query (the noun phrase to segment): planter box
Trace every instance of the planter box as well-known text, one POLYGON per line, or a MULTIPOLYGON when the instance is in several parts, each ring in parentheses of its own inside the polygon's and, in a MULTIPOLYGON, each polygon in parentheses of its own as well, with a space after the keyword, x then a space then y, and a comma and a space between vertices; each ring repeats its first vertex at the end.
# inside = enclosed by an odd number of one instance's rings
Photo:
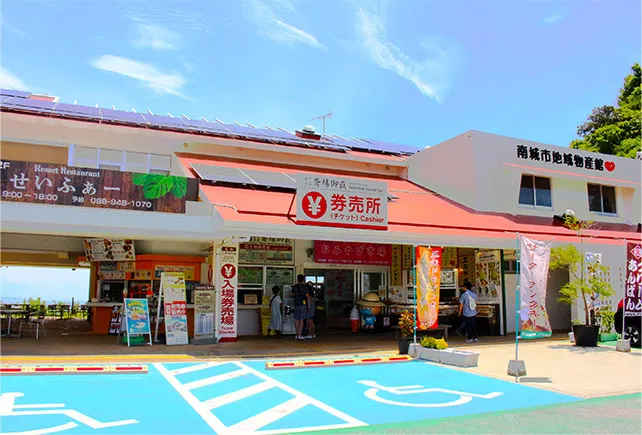
POLYGON ((420 359, 429 361, 434 362, 441 363, 441 356, 442 350, 433 349, 425 348, 419 345, 417 345, 416 353, 417 351, 416 357, 420 359))
POLYGON ((602 342, 618 341, 618 335, 616 334, 611 334, 613 333, 606 334, 600 333, 599 341, 602 342))
POLYGON ((479 359, 479 353, 470 351, 465 351, 452 349, 440 350, 441 363, 461 367, 477 367, 479 359))

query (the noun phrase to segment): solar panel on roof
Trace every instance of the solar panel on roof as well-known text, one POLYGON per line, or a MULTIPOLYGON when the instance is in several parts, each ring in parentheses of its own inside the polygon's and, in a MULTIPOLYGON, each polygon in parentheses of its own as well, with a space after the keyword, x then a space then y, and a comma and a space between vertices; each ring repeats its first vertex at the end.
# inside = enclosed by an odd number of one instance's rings
POLYGON ((142 116, 149 122, 150 126, 154 126, 163 128, 178 129, 186 129, 186 125, 181 118, 176 118, 165 116, 155 115, 151 115, 147 114, 142 116))
POLYGON ((135 125, 148 125, 147 121, 143 118, 142 114, 123 111, 107 109, 102 108, 101 111, 102 120, 107 121, 132 124, 135 125))
POLYGON ((65 116, 73 116, 86 118, 95 119, 99 118, 99 108, 85 106, 68 104, 64 103, 58 103, 55 108, 53 113, 58 114, 65 116))
POLYGON ((415 147, 404 145, 397 144, 381 141, 366 139, 361 139, 369 144, 368 149, 376 151, 386 152, 393 153, 401 153, 405 154, 409 153, 413 154, 419 151, 419 149, 415 147))
POLYGON ((209 133, 222 134, 230 134, 223 124, 212 122, 197 120, 184 120, 184 123, 190 128, 196 131, 209 133))
POLYGON ((30 96, 31 94, 30 92, 26 92, 17 90, 5 89, 0 89, 0 95, 5 96, 13 97, 26 98, 30 96))
POLYGON ((290 189, 296 189, 296 181, 282 172, 274 172, 246 169, 242 169, 243 172, 255 182, 257 186, 290 189))
POLYGON ((199 177, 203 180, 210 181, 216 183, 225 183, 249 185, 253 185, 256 184, 237 168, 233 168, 221 166, 201 164, 191 163, 190 165, 196 172, 199 177))
POLYGON ((49 115, 56 104, 52 102, 48 101, 38 100, 33 100, 25 98, 17 97, 12 97, 2 102, 2 105, 6 107, 22 110, 31 111, 35 113, 41 113, 49 115))

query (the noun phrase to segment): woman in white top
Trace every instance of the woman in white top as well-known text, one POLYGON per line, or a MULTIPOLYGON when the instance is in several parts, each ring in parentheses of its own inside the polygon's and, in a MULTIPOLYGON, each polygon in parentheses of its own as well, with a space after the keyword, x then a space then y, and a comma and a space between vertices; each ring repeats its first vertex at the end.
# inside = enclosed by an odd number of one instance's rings
POLYGON ((271 318, 267 333, 268 338, 271 334, 271 331, 274 330, 276 337, 280 335, 282 328, 282 300, 279 294, 280 290, 279 286, 275 286, 272 288, 273 294, 270 303, 271 318))

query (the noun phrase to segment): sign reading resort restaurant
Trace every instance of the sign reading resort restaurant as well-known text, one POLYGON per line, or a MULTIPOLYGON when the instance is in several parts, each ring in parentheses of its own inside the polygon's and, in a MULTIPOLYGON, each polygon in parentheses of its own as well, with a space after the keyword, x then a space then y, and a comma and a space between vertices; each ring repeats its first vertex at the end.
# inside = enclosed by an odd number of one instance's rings
POLYGON ((386 182, 363 179, 344 178, 306 173, 297 175, 297 224, 377 230, 386 230, 388 226, 388 186, 386 182))
POLYGON ((0 197, 2 201, 34 203, 41 204, 73 206, 176 213, 185 213, 187 190, 187 178, 167 175, 124 172, 111 170, 68 167, 63 165, 13 161, 1 161, 0 166, 0 197))

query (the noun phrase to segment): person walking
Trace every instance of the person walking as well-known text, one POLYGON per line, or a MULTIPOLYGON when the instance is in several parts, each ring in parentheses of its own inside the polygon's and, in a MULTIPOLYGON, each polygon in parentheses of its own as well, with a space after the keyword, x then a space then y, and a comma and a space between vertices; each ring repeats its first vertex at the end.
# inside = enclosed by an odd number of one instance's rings
POLYGON ((466 326, 467 340, 470 343, 479 341, 477 335, 475 320, 477 313, 477 295, 472 290, 470 282, 466 281, 464 284, 465 291, 460 298, 459 315, 462 316, 463 321, 466 326))
POLYGON ((314 290, 312 282, 307 282, 308 292, 308 301, 307 324, 307 334, 306 338, 316 338, 315 318, 316 310, 314 290))
POLYGON ((279 286, 273 286, 272 291, 273 291, 273 295, 270 302, 270 311, 271 317, 269 326, 267 332, 268 338, 271 334, 271 331, 274 330, 276 337, 280 336, 282 329, 282 307, 283 305, 282 300, 279 294, 280 290, 279 286))
POLYGON ((305 283, 305 279, 304 275, 300 274, 297 277, 297 283, 292 288, 291 293, 294 298, 294 313, 296 334, 295 339, 305 339, 302 335, 304 324, 306 322, 308 315, 308 311, 309 293, 307 285, 305 283))

